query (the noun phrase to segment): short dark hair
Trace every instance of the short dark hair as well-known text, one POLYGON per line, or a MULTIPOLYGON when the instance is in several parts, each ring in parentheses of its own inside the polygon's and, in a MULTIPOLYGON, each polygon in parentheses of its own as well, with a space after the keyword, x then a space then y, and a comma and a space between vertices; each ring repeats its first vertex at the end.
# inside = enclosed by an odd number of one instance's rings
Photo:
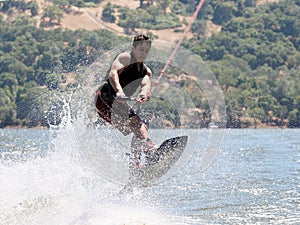
POLYGON ((151 42, 152 42, 150 38, 147 36, 142 34, 138 34, 140 35, 137 35, 134 37, 132 45, 135 47, 137 47, 138 44, 141 44, 146 43, 150 45, 151 48, 151 42))

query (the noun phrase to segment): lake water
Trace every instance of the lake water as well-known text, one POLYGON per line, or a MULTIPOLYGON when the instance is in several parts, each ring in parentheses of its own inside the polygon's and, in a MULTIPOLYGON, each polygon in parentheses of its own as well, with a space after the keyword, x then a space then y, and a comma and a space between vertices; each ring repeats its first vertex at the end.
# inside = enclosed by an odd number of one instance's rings
MULTIPOLYGON (((201 149, 205 148, 206 139, 212 131, 208 129, 198 130, 180 130, 181 134, 186 134, 190 136, 188 148, 189 154, 171 176, 153 186, 136 189, 133 193, 119 194, 123 184, 106 179, 104 172, 111 173, 110 169, 101 171, 91 161, 98 155, 96 150, 92 156, 88 144, 78 144, 77 140, 83 137, 89 140, 89 132, 79 134, 71 127, 64 129, 39 130, 33 129, 24 130, 6 129, 0 130, 0 224, 35 224, 52 225, 63 224, 138 225, 142 224, 151 225, 164 225, 173 224, 177 225, 200 224, 300 224, 300 129, 257 129, 223 130, 224 137, 221 146, 221 150, 211 166, 205 171, 201 171, 199 165, 202 159, 201 149)), ((98 135, 106 140, 100 146, 111 143, 111 130, 100 130, 98 135)), ((165 130, 164 136, 173 135, 172 130, 165 130)), ((120 150, 114 145, 114 150, 120 150)), ((151 131, 153 135, 157 131, 151 131)))

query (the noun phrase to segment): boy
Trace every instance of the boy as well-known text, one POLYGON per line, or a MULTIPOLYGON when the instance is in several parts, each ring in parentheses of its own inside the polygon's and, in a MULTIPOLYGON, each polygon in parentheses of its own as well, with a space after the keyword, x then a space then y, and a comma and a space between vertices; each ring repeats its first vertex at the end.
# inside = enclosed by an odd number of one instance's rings
POLYGON ((142 103, 146 101, 150 98, 151 86, 151 80, 152 72, 144 63, 144 61, 147 57, 151 48, 151 40, 146 35, 138 35, 134 37, 130 52, 123 52, 117 55, 111 66, 106 79, 96 92, 95 103, 96 109, 99 116, 119 130, 123 135, 134 134, 131 145, 130 168, 141 168, 141 154, 143 150, 146 155, 156 150, 153 143, 149 138, 147 126, 142 121, 142 120, 132 109, 126 102, 125 98, 132 96, 140 87, 140 90, 136 98, 137 102, 142 103))

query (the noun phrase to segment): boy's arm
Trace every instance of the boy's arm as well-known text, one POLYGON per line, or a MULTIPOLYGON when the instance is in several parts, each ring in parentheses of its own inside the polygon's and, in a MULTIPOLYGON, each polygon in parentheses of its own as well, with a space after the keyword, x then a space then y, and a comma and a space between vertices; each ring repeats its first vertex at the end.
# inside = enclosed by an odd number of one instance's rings
POLYGON ((116 93, 116 96, 119 97, 124 97, 125 95, 119 81, 119 73, 121 73, 125 66, 126 67, 130 61, 130 55, 127 53, 120 53, 113 62, 109 73, 109 78, 110 82, 116 93))
POLYGON ((148 68, 147 67, 147 72, 146 76, 142 79, 141 84, 141 88, 140 92, 137 97, 137 101, 142 102, 144 102, 150 98, 151 86, 151 81, 152 73, 150 69, 148 68))

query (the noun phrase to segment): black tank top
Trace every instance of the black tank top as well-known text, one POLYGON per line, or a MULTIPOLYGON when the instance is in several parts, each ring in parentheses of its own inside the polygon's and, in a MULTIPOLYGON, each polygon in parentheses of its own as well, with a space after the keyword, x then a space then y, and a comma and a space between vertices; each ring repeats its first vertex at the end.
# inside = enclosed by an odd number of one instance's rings
MULTIPOLYGON (((131 64, 124 68, 124 69, 119 75, 119 81, 122 88, 126 96, 132 96, 137 90, 140 85, 141 80, 144 78, 147 73, 147 70, 144 64, 145 63, 138 64, 132 52, 131 53, 131 64)), ((116 92, 115 91, 110 83, 109 79, 107 77, 107 83, 108 84, 103 87, 101 93, 105 92, 105 93, 110 95, 111 96, 115 96, 116 92)))

